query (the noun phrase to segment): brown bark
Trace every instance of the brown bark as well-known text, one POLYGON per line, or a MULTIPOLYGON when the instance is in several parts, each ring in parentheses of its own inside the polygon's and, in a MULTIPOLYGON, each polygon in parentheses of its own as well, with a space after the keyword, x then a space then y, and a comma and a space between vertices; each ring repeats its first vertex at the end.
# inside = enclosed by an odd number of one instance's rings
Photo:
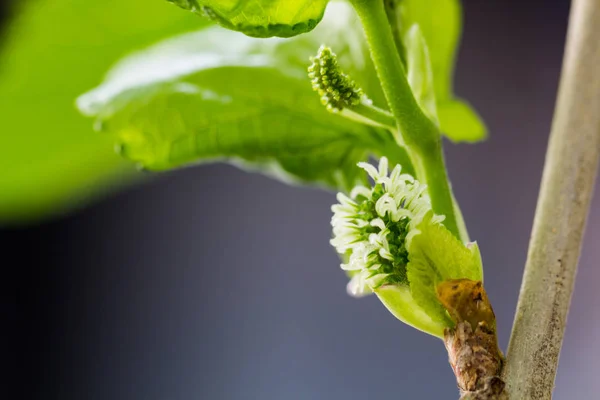
POLYGON ((443 282, 438 287, 438 297, 456 323, 454 328, 446 330, 444 340, 445 345, 449 355, 449 361, 456 377, 462 400, 506 400, 507 396, 504 391, 505 383, 500 377, 504 360, 502 353, 498 346, 495 325, 495 316, 483 286, 482 282, 462 279, 443 282))
POLYGON ((454 329, 447 329, 444 340, 449 356, 449 361, 457 379, 457 383, 461 394, 461 400, 499 400, 507 398, 504 393, 504 381, 499 377, 503 364, 503 357, 498 348, 495 331, 488 326, 486 322, 482 321, 473 329, 470 323, 464 321, 458 323, 454 329))

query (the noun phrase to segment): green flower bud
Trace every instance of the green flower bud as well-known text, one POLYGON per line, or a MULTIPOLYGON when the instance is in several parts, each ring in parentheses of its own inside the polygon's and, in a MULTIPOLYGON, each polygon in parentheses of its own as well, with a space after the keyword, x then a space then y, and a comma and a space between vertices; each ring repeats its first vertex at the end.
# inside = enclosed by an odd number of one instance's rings
POLYGON ((321 46, 316 57, 311 58, 312 64, 308 67, 309 76, 311 80, 313 89, 318 92, 321 97, 321 102, 331 111, 340 111, 344 108, 360 104, 362 95, 362 91, 348 75, 344 74, 338 64, 337 57, 328 47, 321 46))

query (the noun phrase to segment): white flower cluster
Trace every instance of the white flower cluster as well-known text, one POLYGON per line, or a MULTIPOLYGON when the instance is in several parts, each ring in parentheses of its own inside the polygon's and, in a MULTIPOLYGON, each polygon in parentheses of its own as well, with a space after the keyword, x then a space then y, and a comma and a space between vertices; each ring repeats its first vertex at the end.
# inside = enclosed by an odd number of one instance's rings
MULTIPOLYGON (((431 203, 426 190, 427 186, 418 182, 410 174, 401 174, 401 166, 397 165, 388 177, 388 159, 382 156, 378 169, 367 163, 358 163, 359 167, 363 168, 374 181, 374 188, 358 186, 353 189, 349 197, 339 192, 337 198, 340 203, 332 206, 333 216, 331 221, 334 236, 331 243, 339 253, 348 256, 348 262, 341 265, 342 269, 350 271, 352 277, 347 287, 348 293, 354 296, 361 296, 367 294, 382 284, 388 282, 408 284, 406 277, 406 266, 408 259, 406 244, 410 237, 418 233, 416 226, 431 209, 431 203)), ((444 216, 432 216, 431 223, 443 222, 444 216)))

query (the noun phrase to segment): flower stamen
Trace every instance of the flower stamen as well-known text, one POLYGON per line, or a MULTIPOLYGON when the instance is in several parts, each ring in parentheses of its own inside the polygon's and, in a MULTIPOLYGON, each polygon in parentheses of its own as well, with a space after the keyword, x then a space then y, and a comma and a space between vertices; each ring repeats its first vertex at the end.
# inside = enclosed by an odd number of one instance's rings
MULTIPOLYGON (((382 157, 377 168, 371 164, 362 162, 358 164, 374 181, 373 187, 358 186, 353 189, 349 196, 338 194, 339 204, 332 206, 333 216, 331 222, 334 236, 331 242, 338 252, 349 256, 347 263, 341 265, 342 269, 353 273, 352 278, 348 285, 348 292, 354 296, 362 296, 386 283, 409 285, 406 275, 406 266, 408 262, 407 240, 419 232, 416 227, 428 213, 433 214, 426 186, 407 174, 401 174, 401 165, 396 165, 388 176, 388 158, 382 157)), ((431 223, 441 223, 445 217, 432 215, 431 223)))

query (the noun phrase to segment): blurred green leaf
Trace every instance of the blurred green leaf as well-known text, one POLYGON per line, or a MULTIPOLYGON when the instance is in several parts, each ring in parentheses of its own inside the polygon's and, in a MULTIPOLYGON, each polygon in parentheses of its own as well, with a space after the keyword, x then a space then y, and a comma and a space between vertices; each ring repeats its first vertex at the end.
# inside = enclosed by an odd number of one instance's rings
POLYGON ((436 104, 435 89, 434 85, 430 59, 426 43, 418 25, 416 24, 409 29, 404 38, 404 43, 406 50, 407 74, 407 78, 412 90, 414 96, 421 108, 429 118, 438 123, 436 104))
POLYGON ((10 21, 0 45, 0 221, 12 221, 34 218, 62 210, 67 203, 76 204, 102 187, 133 168, 113 152, 110 137, 93 133, 89 123, 79 115, 74 105, 74 99, 83 91, 96 84, 110 65, 129 51, 146 46, 161 38, 202 26, 206 23, 163 2, 143 0, 35 0, 18 4, 16 16, 10 21))
POLYGON ((438 104, 437 112, 440 124, 446 136, 451 140, 455 142, 476 142, 484 139, 487 135, 487 131, 485 125, 472 108, 463 101, 455 99, 438 104))
POLYGON ((349 5, 342 3, 331 4, 329 15, 315 31, 290 40, 274 39, 255 39, 215 27, 171 39, 126 59, 115 68, 101 86, 79 98, 78 103, 82 112, 98 117, 98 125, 117 138, 124 155, 149 169, 162 170, 197 162, 225 160, 270 174, 288 181, 322 184, 341 189, 351 188, 363 173, 354 165, 371 154, 379 155, 384 153, 410 171, 410 164, 404 150, 395 144, 389 132, 363 125, 328 112, 312 91, 307 72, 308 60, 322 41, 327 40, 339 53, 339 60, 380 102, 382 98, 360 31, 356 29, 357 19, 349 5))
POLYGON ((435 94, 438 101, 442 102, 451 99, 452 93, 452 77, 454 66, 456 50, 459 42, 462 22, 460 0, 399 0, 402 33, 404 37, 414 24, 418 24, 422 34, 428 46, 435 83, 435 94))
POLYGON ((407 273, 412 296, 415 300, 427 313, 433 320, 441 324, 448 321, 448 315, 438 299, 436 289, 438 284, 448 280, 465 278, 474 281, 483 281, 483 270, 479 248, 475 242, 465 245, 441 224, 430 224, 430 214, 417 226, 419 233, 410 239, 407 246, 409 254, 409 262, 407 266, 407 273))
POLYGON ((327 4, 329 0, 198 0, 167 0, 183 8, 211 18, 223 26, 229 29, 242 32, 247 35, 254 37, 290 37, 310 31, 321 21, 327 4))
POLYGON ((399 13, 402 38, 406 36, 413 24, 418 24, 427 44, 430 58, 441 130, 450 139, 456 142, 475 142, 485 139, 487 135, 487 130, 480 118, 469 105, 454 97, 452 83, 456 52, 461 34, 462 21, 460 0, 396 0, 399 13))

